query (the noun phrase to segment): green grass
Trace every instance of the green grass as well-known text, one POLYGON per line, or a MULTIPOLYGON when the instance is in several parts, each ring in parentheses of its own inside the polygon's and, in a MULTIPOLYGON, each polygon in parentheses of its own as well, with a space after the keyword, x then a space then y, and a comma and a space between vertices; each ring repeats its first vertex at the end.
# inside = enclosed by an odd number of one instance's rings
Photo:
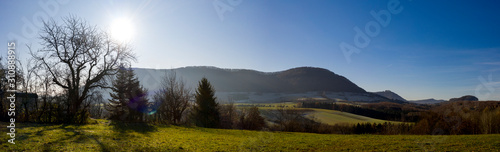
MULTIPOLYGON (((204 128, 137 124, 115 124, 100 120, 98 124, 82 125, 61 125, 17 124, 16 144, 14 145, 6 142, 8 138, 5 134, 0 137, 0 151, 430 151, 492 151, 500 149, 500 135, 472 135, 438 136, 403 135, 338 135, 322 134, 254 131, 238 130, 208 129, 204 128)), ((2 127, 1 132, 6 133, 6 127, 2 127)), ((3 126, 7 123, 0 123, 3 126)))
POLYGON ((292 108, 298 110, 302 110, 310 112, 306 112, 306 117, 313 119, 320 122, 332 125, 337 124, 344 124, 369 123, 382 123, 386 122, 397 123, 402 123, 397 121, 390 121, 372 118, 364 116, 335 110, 331 110, 314 108, 293 108, 298 103, 290 102, 284 103, 260 103, 256 104, 246 103, 239 103, 234 105, 241 108, 247 108, 252 105, 258 105, 260 110, 275 110, 279 106, 287 106, 287 108, 292 108))
POLYGON ((347 124, 366 123, 366 122, 373 123, 381 123, 388 122, 395 123, 399 123, 401 122, 394 121, 390 121, 377 119, 359 115, 354 114, 350 113, 333 110, 320 109, 312 108, 301 108, 304 109, 308 109, 314 111, 307 114, 306 117, 313 119, 320 122, 332 125, 341 123, 342 124, 347 124))
POLYGON ((262 110, 266 110, 270 109, 270 110, 278 108, 278 106, 286 106, 286 108, 293 108, 298 105, 297 104, 296 102, 286 102, 282 103, 237 103, 233 104, 237 107, 242 108, 247 108, 251 106, 256 106, 260 109, 262 110))

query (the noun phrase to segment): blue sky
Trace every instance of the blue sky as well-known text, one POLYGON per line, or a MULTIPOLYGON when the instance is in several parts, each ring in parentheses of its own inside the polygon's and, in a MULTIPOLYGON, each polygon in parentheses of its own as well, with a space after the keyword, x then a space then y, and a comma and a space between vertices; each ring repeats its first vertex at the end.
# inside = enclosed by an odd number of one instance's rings
MULTIPOLYGON (((199 0, 103 1, 67 1, 43 0, 39 1, 0 1, 0 42, 7 42, 13 39, 18 41, 18 57, 22 59, 29 58, 25 44, 30 44, 37 48, 40 41, 34 37, 35 33, 25 29, 30 23, 37 29, 39 21, 33 21, 33 17, 46 15, 58 21, 62 18, 71 14, 85 19, 91 24, 105 30, 109 29, 113 19, 124 17, 132 19, 135 33, 131 43, 138 57, 138 62, 132 66, 147 68, 173 68, 189 66, 215 66, 223 68, 238 68, 253 69, 267 72, 278 71, 300 66, 311 66, 325 68, 344 76, 368 91, 392 90, 407 99, 422 99, 426 98, 447 99, 469 94, 478 96, 481 100, 500 100, 500 15, 499 2, 493 1, 444 1, 402 0, 398 1, 384 0, 373 1, 321 0, 316 1, 294 0, 199 0), (339 46, 342 42, 353 45, 356 34, 353 28, 358 27, 366 34, 365 26, 375 21, 380 26, 379 30, 366 46, 350 56, 350 63, 339 46), (396 4, 399 13, 391 15, 391 19, 385 27, 380 25, 370 13, 390 10, 387 5, 396 4), (214 3, 232 10, 218 14, 214 3), (49 2, 58 6, 44 7, 49 2)), ((0 50, 6 54, 7 46, 0 50)), ((369 30, 376 29, 372 25, 369 30)))

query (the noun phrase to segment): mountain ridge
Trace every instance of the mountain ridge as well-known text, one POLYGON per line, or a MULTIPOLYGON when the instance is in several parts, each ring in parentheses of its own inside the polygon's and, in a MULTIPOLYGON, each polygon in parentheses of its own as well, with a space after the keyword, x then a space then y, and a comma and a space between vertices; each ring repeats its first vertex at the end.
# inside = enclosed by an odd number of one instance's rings
MULTIPOLYGON (((184 81, 186 86, 194 92, 198 83, 201 78, 206 77, 211 83, 215 89, 217 98, 223 102, 252 103, 265 103, 276 102, 299 101, 306 99, 325 99, 331 101, 356 101, 369 103, 387 101, 400 103, 404 101, 393 100, 377 94, 366 91, 345 77, 337 74, 327 69, 314 67, 300 67, 274 72, 264 72, 248 69, 226 69, 210 66, 191 66, 171 69, 131 68, 142 85, 148 90, 148 97, 160 90, 162 81, 165 75, 175 70, 178 80, 184 81)), ((102 93, 104 99, 110 99, 109 95, 110 89, 104 89, 102 93)))
POLYGON ((345 92, 365 93, 366 91, 352 82, 348 79, 329 70, 315 67, 300 67, 274 72, 264 72, 248 69, 226 69, 209 66, 190 66, 188 67, 184 67, 172 69, 159 69, 137 68, 131 68, 135 71, 138 78, 146 88, 154 89, 158 88, 164 73, 168 73, 172 71, 176 71, 177 75, 183 79, 189 86, 194 87, 202 77, 206 77, 212 84, 216 90, 224 92, 263 92, 286 93, 292 93, 318 91, 345 92), (153 81, 148 79, 153 79, 153 81))
POLYGON ((374 93, 385 97, 389 99, 396 100, 398 100, 406 102, 407 100, 402 97, 396 93, 389 90, 384 90, 386 91, 372 92, 374 93))
POLYGON ((431 98, 427 99, 415 100, 408 100, 408 102, 422 104, 434 104, 444 102, 446 102, 446 100, 437 99, 431 98))

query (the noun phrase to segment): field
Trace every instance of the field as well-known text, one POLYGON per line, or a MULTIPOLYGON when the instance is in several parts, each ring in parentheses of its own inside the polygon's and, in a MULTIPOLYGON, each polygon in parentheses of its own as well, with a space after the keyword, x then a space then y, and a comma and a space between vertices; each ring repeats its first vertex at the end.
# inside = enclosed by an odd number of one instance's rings
MULTIPOLYGON (((96 124, 82 125, 63 125, 17 124, 16 144, 14 145, 6 142, 8 137, 4 134, 0 139, 0 151, 397 151, 492 151, 500 149, 500 135, 466 135, 444 136, 412 135, 340 135, 320 134, 258 131, 211 129, 192 127, 166 126, 160 125, 131 124, 111 123, 105 120, 97 120, 96 124)), ((5 133, 7 129, 2 127, 0 132, 5 133)), ((0 125, 7 126, 5 122, 0 125)))
POLYGON ((313 111, 313 112, 307 114, 306 117, 313 119, 320 122, 332 125, 341 123, 342 124, 347 124, 366 123, 366 122, 373 123, 381 123, 388 122, 395 123, 399 123, 401 122, 382 120, 354 114, 350 113, 333 110, 320 109, 312 108, 301 108, 304 109, 309 109, 313 111))
MULTIPOLYGON (((323 109, 311 108, 294 108, 292 109, 306 111, 305 116, 314 120, 320 122, 332 125, 337 124, 344 124, 369 123, 382 123, 386 122, 397 123, 401 123, 396 121, 390 121, 377 119, 368 117, 340 111, 323 109)), ((260 110, 273 110, 280 106, 284 106, 287 108, 291 108, 297 105, 296 103, 290 102, 284 103, 262 103, 258 104, 240 103, 234 105, 241 108, 248 107, 255 105, 258 106, 260 110)))

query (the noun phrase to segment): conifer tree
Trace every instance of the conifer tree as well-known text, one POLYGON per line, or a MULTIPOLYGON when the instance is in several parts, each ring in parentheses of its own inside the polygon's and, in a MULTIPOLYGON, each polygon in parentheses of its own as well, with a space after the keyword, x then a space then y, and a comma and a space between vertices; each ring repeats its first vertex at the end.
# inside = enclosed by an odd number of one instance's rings
POLYGON ((127 84, 129 88, 128 95, 128 106, 127 106, 129 113, 128 119, 129 121, 138 122, 143 122, 143 114, 147 112, 147 105, 148 101, 147 96, 147 90, 140 85, 139 81, 132 70, 128 70, 128 82, 127 84))
POLYGON ((219 121, 219 112, 218 105, 216 102, 215 91, 210 83, 206 78, 202 78, 199 82, 195 97, 196 101, 196 104, 193 109, 193 117, 195 122, 197 126, 211 128, 216 128, 218 127, 220 122, 219 121))
POLYGON ((148 102, 146 94, 147 90, 142 87, 139 82, 134 73, 131 69, 120 67, 118 71, 115 79, 112 83, 112 86, 110 95, 112 99, 109 99, 109 103, 105 107, 110 113, 110 119, 117 120, 124 120, 137 122, 138 121, 143 121, 142 117, 147 108, 147 102, 148 102))
POLYGON ((106 110, 110 113, 110 119, 117 120, 123 120, 126 118, 126 114, 128 114, 127 103, 127 96, 126 98, 127 92, 127 70, 122 67, 120 67, 115 77, 115 80, 112 82, 112 86, 110 94, 111 99, 108 99, 109 103, 105 106, 106 110))

